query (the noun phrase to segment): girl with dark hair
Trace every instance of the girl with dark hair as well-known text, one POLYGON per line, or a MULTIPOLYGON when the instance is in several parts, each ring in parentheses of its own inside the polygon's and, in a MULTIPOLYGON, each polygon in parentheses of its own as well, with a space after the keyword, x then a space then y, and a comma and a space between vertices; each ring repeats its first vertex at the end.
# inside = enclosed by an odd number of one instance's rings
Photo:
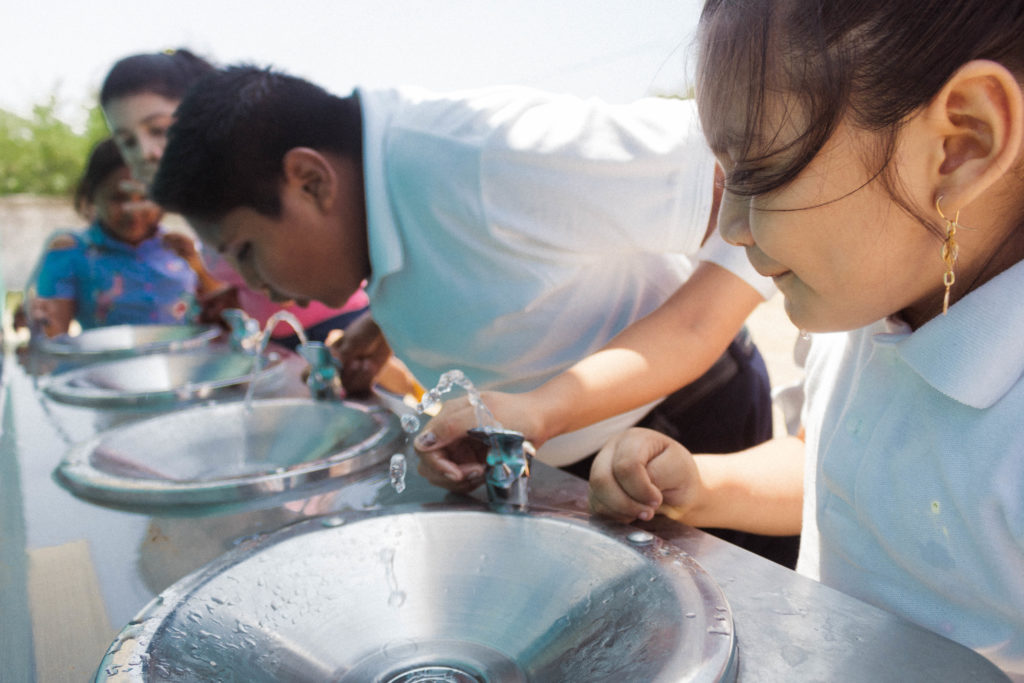
POLYGON ((813 334, 806 364, 805 442, 793 437, 727 457, 695 455, 655 432, 628 431, 599 454, 591 481, 591 507, 626 520, 662 512, 689 523, 775 533, 802 530, 799 571, 976 649, 1018 680, 1024 680, 1024 351, 1024 93, 1024 1, 869 0, 830 2, 811 0, 708 0, 702 13, 698 99, 704 131, 726 174, 718 229, 727 240, 744 247, 754 267, 777 282, 792 322, 813 334))
POLYGON ((116 62, 107 75, 100 89, 100 102, 115 141, 137 180, 148 183, 152 180, 166 144, 167 131, 174 119, 174 111, 190 85, 198 78, 215 68, 208 62, 183 48, 156 53, 131 55, 116 62))
POLYGON ((97 145, 91 154, 75 194, 76 209, 94 222, 83 232, 63 232, 51 239, 43 256, 36 279, 31 314, 49 337, 67 333, 73 319, 85 329, 117 324, 171 324, 188 322, 194 310, 195 293, 202 284, 185 259, 165 243, 175 237, 158 226, 162 213, 154 203, 124 188, 131 174, 112 139, 106 139, 97 145))

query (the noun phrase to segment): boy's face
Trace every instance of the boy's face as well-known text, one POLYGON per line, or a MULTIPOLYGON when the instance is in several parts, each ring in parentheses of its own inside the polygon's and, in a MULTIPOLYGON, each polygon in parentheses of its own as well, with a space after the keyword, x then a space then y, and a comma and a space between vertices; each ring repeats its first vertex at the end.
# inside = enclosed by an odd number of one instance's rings
POLYGON ((254 290, 265 292, 270 299, 280 302, 294 301, 302 306, 314 299, 332 307, 342 307, 369 275, 365 219, 360 183, 357 188, 350 183, 342 183, 343 200, 325 208, 303 185, 285 181, 281 191, 281 214, 277 217, 267 216, 247 207, 234 208, 218 221, 211 222, 190 218, 189 222, 203 241, 223 255, 254 290))

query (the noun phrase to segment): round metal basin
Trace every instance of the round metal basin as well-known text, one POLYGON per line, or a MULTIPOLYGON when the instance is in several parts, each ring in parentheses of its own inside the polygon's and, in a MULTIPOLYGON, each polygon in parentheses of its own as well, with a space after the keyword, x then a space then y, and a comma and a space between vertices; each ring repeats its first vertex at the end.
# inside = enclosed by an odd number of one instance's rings
POLYGON ((89 329, 74 337, 64 335, 40 340, 40 349, 47 353, 59 356, 95 357, 137 355, 159 352, 172 352, 202 347, 220 334, 222 330, 212 325, 119 325, 89 329))
POLYGON ((218 397, 226 391, 236 391, 250 382, 264 380, 273 372, 280 370, 284 354, 270 351, 258 358, 252 354, 233 351, 225 346, 207 346, 196 350, 177 353, 153 354, 94 363, 50 376, 43 384, 44 391, 50 396, 63 402, 98 407, 149 405, 218 397))
POLYGON ((343 476, 389 459, 405 438, 396 417, 388 411, 350 402, 316 402, 306 399, 266 399, 253 401, 249 412, 243 402, 198 406, 117 427, 73 448, 54 472, 58 481, 78 496, 99 502, 138 508, 167 508, 240 502, 296 488, 305 483, 343 476))
POLYGON ((122 630, 98 668, 96 681, 329 681, 335 683, 426 683, 689 681, 735 680, 734 643, 731 612, 720 589, 688 555, 635 528, 606 524, 566 513, 499 514, 473 507, 402 507, 310 519, 238 548, 171 586, 122 630))
POLYGON ((396 417, 387 411, 348 401, 316 401, 300 398, 274 398, 253 400, 248 410, 242 401, 202 405, 111 429, 73 448, 54 471, 55 478, 77 496, 93 501, 131 507, 167 508, 242 502, 297 488, 304 483, 350 474, 389 459, 404 437, 396 417))

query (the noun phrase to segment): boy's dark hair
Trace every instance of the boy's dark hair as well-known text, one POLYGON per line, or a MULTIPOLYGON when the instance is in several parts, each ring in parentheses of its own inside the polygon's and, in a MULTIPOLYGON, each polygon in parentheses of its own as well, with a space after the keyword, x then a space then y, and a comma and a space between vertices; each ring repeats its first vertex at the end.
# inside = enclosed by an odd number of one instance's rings
POLYGON ((356 94, 341 99, 308 81, 268 69, 242 64, 211 72, 197 81, 178 108, 151 192, 152 198, 165 209, 193 218, 216 221, 235 208, 248 207, 271 217, 280 215, 279 194, 283 157, 290 148, 306 147, 355 159, 362 164, 361 114, 356 94))
POLYGON ((186 49, 177 49, 160 52, 137 54, 123 58, 114 64, 106 76, 100 90, 100 103, 104 108, 112 99, 143 93, 154 93, 173 100, 179 100, 184 96, 188 89, 198 78, 215 69, 212 64, 186 49))
POLYGON ((83 172, 76 187, 73 197, 74 208, 79 211, 85 203, 92 203, 99 185, 114 171, 126 166, 126 165, 117 146, 112 138, 106 138, 95 145, 91 152, 83 172))

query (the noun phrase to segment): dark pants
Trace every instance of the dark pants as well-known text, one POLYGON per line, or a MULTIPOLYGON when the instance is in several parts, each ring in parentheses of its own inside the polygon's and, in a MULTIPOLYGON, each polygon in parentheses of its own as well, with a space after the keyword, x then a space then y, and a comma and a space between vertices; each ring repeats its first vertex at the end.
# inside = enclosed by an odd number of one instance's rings
MULTIPOLYGON (((654 430, 668 435, 695 453, 731 453, 754 446, 771 438, 773 421, 769 379, 763 359, 747 333, 743 330, 714 365, 701 377, 667 397, 636 425, 654 430)), ((795 567, 800 536, 768 536, 723 529, 703 529, 714 535, 790 568, 795 567)), ((561 469, 588 479, 594 455, 561 469)))

